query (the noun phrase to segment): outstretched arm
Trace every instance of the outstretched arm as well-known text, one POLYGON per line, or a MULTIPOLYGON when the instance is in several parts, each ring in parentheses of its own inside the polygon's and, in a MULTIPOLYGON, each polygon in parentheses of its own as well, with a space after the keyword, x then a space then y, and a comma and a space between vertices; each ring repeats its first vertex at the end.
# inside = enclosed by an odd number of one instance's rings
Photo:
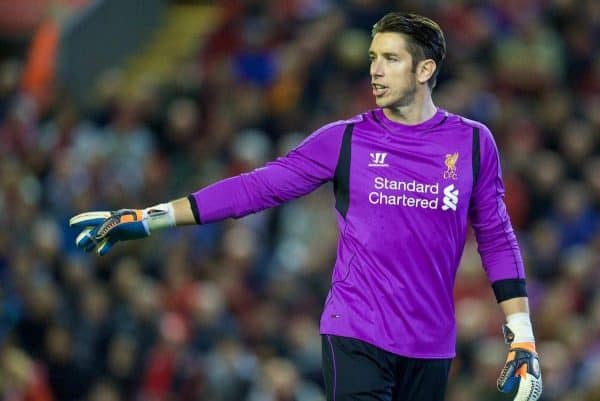
POLYGON ((88 252, 95 250, 102 256, 109 251, 114 244, 120 241, 144 238, 158 230, 168 227, 210 223, 229 218, 239 218, 280 204, 307 194, 333 178, 341 145, 341 140, 346 124, 342 122, 328 125, 315 132, 285 156, 268 163, 261 168, 216 182, 193 193, 186 198, 181 198, 142 209, 122 209, 114 211, 97 211, 82 213, 71 218, 70 225, 75 228, 81 230, 76 240, 76 245, 88 252))

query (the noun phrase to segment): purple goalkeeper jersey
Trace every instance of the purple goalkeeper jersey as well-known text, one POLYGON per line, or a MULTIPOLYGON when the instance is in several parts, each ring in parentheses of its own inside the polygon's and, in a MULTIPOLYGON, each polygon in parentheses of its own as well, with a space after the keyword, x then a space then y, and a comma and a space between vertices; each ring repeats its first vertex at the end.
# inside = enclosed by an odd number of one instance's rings
POLYGON ((520 251, 503 201, 504 191, 497 148, 490 132, 484 125, 440 109, 428 120, 416 125, 405 125, 389 120, 380 109, 374 109, 349 119, 328 124, 316 131, 289 153, 253 171, 220 181, 190 195, 198 223, 210 223, 230 217, 241 217, 307 194, 326 182, 333 181, 339 234, 336 260, 333 270, 331 287, 325 302, 320 325, 321 333, 356 338, 398 355, 420 358, 449 358, 455 355, 456 328, 453 297, 454 281, 465 243, 469 218, 474 229, 483 266, 491 283, 501 280, 524 280, 524 271, 520 251))

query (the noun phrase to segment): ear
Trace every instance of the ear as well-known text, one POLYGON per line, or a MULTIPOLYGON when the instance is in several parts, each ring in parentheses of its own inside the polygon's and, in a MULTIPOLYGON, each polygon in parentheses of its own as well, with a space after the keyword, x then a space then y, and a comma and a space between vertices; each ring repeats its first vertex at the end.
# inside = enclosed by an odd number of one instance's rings
POLYGON ((437 68, 436 62, 432 59, 421 60, 417 65, 416 72, 416 77, 419 83, 423 84, 427 82, 433 75, 437 68))

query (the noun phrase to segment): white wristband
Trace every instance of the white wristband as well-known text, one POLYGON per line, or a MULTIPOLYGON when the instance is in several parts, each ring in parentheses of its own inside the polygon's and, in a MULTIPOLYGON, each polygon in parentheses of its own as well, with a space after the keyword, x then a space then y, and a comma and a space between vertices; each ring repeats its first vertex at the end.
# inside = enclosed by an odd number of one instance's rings
POLYGON ((144 214, 147 218, 149 231, 152 232, 156 230, 175 226, 175 219, 173 205, 169 202, 160 204, 144 209, 144 214))
POLYGON ((529 313, 523 312, 508 315, 506 318, 508 328, 514 333, 514 338, 513 343, 526 342, 535 342, 534 336, 529 313))

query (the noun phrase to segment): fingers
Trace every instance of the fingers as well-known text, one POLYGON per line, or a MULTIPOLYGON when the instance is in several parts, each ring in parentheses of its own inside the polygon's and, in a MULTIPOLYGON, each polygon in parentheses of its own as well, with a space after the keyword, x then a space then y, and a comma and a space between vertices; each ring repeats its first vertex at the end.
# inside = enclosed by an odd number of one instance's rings
POLYGON ((542 393, 543 387, 541 376, 538 378, 528 373, 523 377, 521 378, 518 390, 515 396, 514 401, 537 401, 540 397, 542 393))
POLYGON ((79 214, 73 217, 69 221, 69 226, 76 228, 81 228, 89 226, 96 226, 100 224, 104 221, 111 216, 111 212, 107 211, 94 211, 92 212, 87 212, 79 214))
POLYGON ((524 363, 518 368, 514 374, 519 377, 525 377, 528 371, 528 364, 524 363))
POLYGON ((515 375, 516 366, 516 362, 514 360, 506 363, 497 381, 497 387, 499 391, 507 393, 512 391, 514 387, 518 384, 520 377, 515 375))
POLYGON ((112 247, 116 242, 105 237, 99 243, 95 238, 94 232, 96 228, 91 226, 83 229, 76 239, 76 246, 86 251, 86 252, 90 252, 96 249, 96 252, 101 256, 105 255, 112 247))
POLYGON ((505 393, 511 392, 517 386, 517 392, 514 401, 534 401, 538 400, 542 392, 542 377, 537 354, 526 349, 519 348, 510 350, 508 359, 497 381, 498 390, 505 393))
POLYGON ((88 252, 92 251, 96 245, 96 241, 93 232, 96 227, 90 226, 84 228, 76 238, 75 242, 76 246, 88 252))
POLYGON ((79 214, 71 218, 69 222, 69 226, 76 228, 82 228, 82 230, 76 238, 75 242, 76 246, 87 252, 92 252, 98 243, 96 237, 97 227, 111 215, 109 211, 94 211, 92 212, 87 212, 79 214))
POLYGON ((111 227, 106 227, 108 220, 114 215, 109 211, 94 211, 78 214, 70 219, 69 226, 82 229, 75 241, 77 247, 82 249, 87 252, 91 252, 95 249, 100 256, 105 255, 117 241, 109 239, 107 235, 111 227), (102 227, 106 232, 99 236, 99 231, 102 227))
POLYGON ((90 226, 83 229, 76 239, 76 246, 86 251, 86 252, 90 252, 96 249, 96 252, 101 256, 105 255, 112 247, 117 241, 110 239, 106 237, 98 242, 95 238, 94 232, 96 228, 90 226))
POLYGON ((116 242, 146 237, 150 235, 148 226, 148 222, 144 218, 144 213, 142 210, 128 209, 122 209, 116 212, 104 211, 96 211, 81 213, 71 218, 69 222, 70 226, 81 230, 76 239, 76 246, 88 252, 95 250, 101 256, 106 254, 116 242))
POLYGON ((105 238, 98 244, 97 251, 98 255, 102 256, 106 254, 112 247, 116 242, 117 241, 112 241, 107 238, 105 238))

